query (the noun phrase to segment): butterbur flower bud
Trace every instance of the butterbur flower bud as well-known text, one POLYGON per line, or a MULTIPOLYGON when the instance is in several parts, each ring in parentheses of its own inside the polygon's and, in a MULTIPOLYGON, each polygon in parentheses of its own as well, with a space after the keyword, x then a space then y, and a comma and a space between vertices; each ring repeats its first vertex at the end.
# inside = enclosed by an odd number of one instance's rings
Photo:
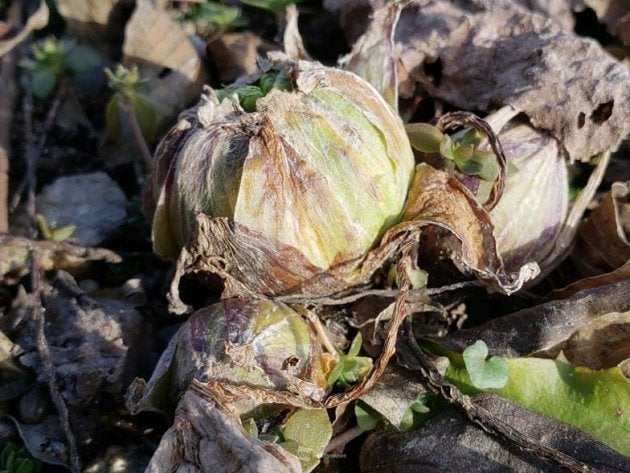
POLYGON ((364 255, 387 229, 397 222, 404 206, 414 167, 414 160, 402 122, 398 116, 371 85, 352 73, 310 62, 285 62, 272 63, 261 76, 219 91, 209 90, 197 106, 183 113, 179 122, 159 144, 145 197, 145 208, 152 220, 152 231, 155 251, 164 258, 175 259, 195 228, 195 215, 201 212, 213 217, 226 217, 257 232, 266 238, 296 248, 313 266, 324 269, 364 255))
MULTIPOLYGON (((486 120, 498 135, 506 155, 508 167, 504 191, 497 205, 491 210, 490 214, 498 249, 508 270, 517 268, 529 261, 541 263, 551 251, 567 217, 569 198, 569 180, 567 167, 558 142, 552 137, 525 124, 515 124, 509 120, 518 112, 507 107, 487 117, 486 120)), ((465 182, 482 203, 487 198, 491 184, 478 179, 465 178, 465 182)))

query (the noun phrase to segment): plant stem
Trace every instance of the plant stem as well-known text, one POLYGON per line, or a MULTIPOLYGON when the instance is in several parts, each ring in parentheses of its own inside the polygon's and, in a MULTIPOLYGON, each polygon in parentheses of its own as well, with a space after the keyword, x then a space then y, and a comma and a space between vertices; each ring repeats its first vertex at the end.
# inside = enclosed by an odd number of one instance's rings
POLYGON ((126 97, 120 102, 120 103, 131 129, 132 134, 146 165, 148 170, 150 170, 152 165, 152 155, 143 135, 135 113, 135 108, 132 102, 126 97))

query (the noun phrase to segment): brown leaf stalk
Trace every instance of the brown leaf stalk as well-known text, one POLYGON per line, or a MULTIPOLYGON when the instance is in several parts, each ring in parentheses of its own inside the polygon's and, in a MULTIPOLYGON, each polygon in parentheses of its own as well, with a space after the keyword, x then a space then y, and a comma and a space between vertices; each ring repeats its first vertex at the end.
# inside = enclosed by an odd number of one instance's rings
POLYGON ((141 128, 138 122, 133 103, 125 96, 120 103, 131 130, 132 134, 148 170, 150 170, 152 165, 152 155, 150 150, 142 133, 141 128))

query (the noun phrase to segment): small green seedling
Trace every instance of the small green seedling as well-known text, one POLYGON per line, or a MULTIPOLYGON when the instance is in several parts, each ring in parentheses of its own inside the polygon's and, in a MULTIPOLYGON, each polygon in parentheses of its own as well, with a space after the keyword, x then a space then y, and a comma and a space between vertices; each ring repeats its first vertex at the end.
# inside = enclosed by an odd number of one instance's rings
POLYGON ((435 154, 439 153, 444 158, 453 162, 458 169, 465 174, 478 177, 487 181, 493 181, 498 177, 499 167, 493 152, 479 149, 482 139, 480 133, 474 129, 469 129, 455 140, 448 135, 444 134, 435 127, 426 123, 416 123, 406 125, 406 130, 412 147, 424 153, 435 154))
MULTIPOLYGON (((127 120, 135 120, 145 140, 153 141, 156 136, 157 117, 155 109, 151 101, 141 91, 149 81, 140 78, 137 68, 128 69, 119 64, 114 72, 105 67, 105 72, 110 86, 114 91, 106 109, 106 128, 111 138, 118 143, 122 138, 122 116, 127 120)), ((130 122, 126 125, 135 125, 130 122)))
POLYGON ((86 72, 100 67, 101 61, 98 55, 86 47, 80 46, 71 40, 60 40, 54 37, 50 37, 32 45, 31 49, 33 58, 21 61, 20 65, 31 72, 33 93, 37 98, 44 99, 48 97, 57 86, 63 77, 86 72))
POLYGON ((201 26, 208 24, 213 26, 218 33, 224 33, 240 27, 245 27, 248 23, 247 18, 243 16, 241 9, 237 7, 224 5, 214 2, 205 2, 191 5, 182 18, 201 26))
POLYGON ((61 227, 55 227, 51 226, 43 215, 37 213, 36 217, 36 221, 40 236, 46 240, 58 242, 66 240, 72 236, 76 229, 76 225, 69 225, 61 227))
POLYGON ((10 442, 8 442, 0 454, 0 473, 39 473, 42 468, 42 463, 34 458, 27 452, 25 448, 21 448, 10 442))
POLYGON ((362 379, 372 368, 372 360, 370 357, 358 356, 362 345, 362 337, 360 332, 358 332, 351 344, 347 354, 339 353, 339 359, 337 363, 330 373, 327 381, 330 386, 337 384, 343 389, 347 389, 362 379))
POLYGON ((467 347, 463 352, 463 360, 473 386, 479 389, 499 389, 505 386, 508 380, 508 367, 505 359, 495 356, 488 359, 488 348, 484 341, 478 340, 475 343, 467 347))
POLYGON ((368 431, 372 430, 376 428, 380 425, 384 423, 384 419, 382 415, 361 401, 357 401, 354 407, 354 411, 358 426, 364 431, 368 431))

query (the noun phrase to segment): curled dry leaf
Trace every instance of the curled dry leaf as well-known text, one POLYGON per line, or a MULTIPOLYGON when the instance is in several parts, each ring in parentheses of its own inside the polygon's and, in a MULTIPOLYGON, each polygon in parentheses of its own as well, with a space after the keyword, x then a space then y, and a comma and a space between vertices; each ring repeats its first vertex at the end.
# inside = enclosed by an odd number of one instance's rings
POLYGON ((69 453, 67 448, 65 435, 62 429, 60 420, 57 415, 49 415, 43 421, 36 424, 32 424, 24 423, 11 416, 6 416, 15 426, 26 448, 33 457, 47 464, 56 465, 68 466, 69 462, 69 453))
POLYGON ((256 73, 257 68, 257 58, 260 53, 260 49, 264 46, 260 37, 254 33, 248 32, 238 32, 234 33, 227 33, 209 42, 206 46, 206 51, 209 57, 218 69, 219 79, 221 83, 231 83, 243 75, 256 73))
POLYGON ((494 319, 476 327, 455 332, 440 340, 440 344, 455 352, 460 352, 477 340, 484 340, 493 354, 511 357, 526 356, 535 352, 545 351, 552 357, 556 355, 564 342, 571 337, 575 329, 597 319, 601 316, 613 312, 625 312, 630 306, 630 279, 626 279, 601 287, 581 291, 568 299, 552 301, 516 312, 506 316, 494 319))
POLYGON ((630 258, 630 183, 616 182, 602 199, 600 205, 591 212, 588 219, 579 230, 575 248, 571 256, 572 263, 583 276, 593 276, 615 270, 625 264, 630 258))
POLYGON ((287 473, 300 473, 302 469, 298 459, 277 445, 264 442, 250 435, 244 430, 236 413, 229 409, 229 402, 216 394, 209 398, 194 390, 189 390, 183 396, 176 410, 174 424, 164 435, 146 471, 150 473, 165 473, 173 471, 204 471, 220 473, 239 471, 253 471, 287 473))
MULTIPOLYGON (((628 68, 608 55, 597 43, 562 30, 545 17, 508 2, 452 2, 437 0, 417 0, 402 12, 396 32, 396 40, 402 64, 408 75, 407 81, 420 83, 430 95, 464 109, 487 110, 500 105, 510 105, 526 114, 535 127, 547 131, 559 141, 574 159, 588 159, 597 153, 616 148, 630 130, 630 123, 627 119, 630 113, 630 73, 628 68)), ((401 90, 414 90, 407 84, 401 83, 401 90)))
POLYGON ((141 77, 150 80, 147 96, 155 107, 158 117, 158 126, 163 127, 170 124, 171 120, 183 109, 196 99, 206 78, 205 69, 197 51, 179 24, 172 19, 167 11, 153 7, 149 0, 138 0, 134 12, 125 29, 125 40, 123 46, 123 64, 128 67, 137 66, 141 77))
POLYGON ((45 0, 40 0, 38 8, 28 19, 23 28, 14 34, 9 26, 5 31, 4 27, 5 23, 0 20, 0 57, 2 57, 27 38, 32 31, 40 29, 44 27, 48 24, 49 10, 45 0))
MULTIPOLYGON (((559 466, 550 465, 533 454, 512 448, 471 422, 463 415, 453 410, 449 410, 429 421, 423 427, 415 431, 403 433, 383 431, 370 435, 362 447, 360 459, 361 471, 368 473, 386 471, 392 473, 400 473, 414 471, 475 471, 491 473, 499 471, 515 471, 527 473, 567 471, 559 466)), ((630 468, 627 458, 595 440, 578 429, 522 407, 497 395, 484 395, 475 397, 475 402, 530 439, 563 452, 602 472, 629 472, 630 468)))
POLYGON ((67 271, 75 275, 89 273, 91 264, 96 261, 103 261, 109 263, 119 263, 123 260, 119 255, 107 249, 83 247, 64 242, 45 241, 32 240, 21 237, 5 235, 0 235, 0 280, 4 284, 13 285, 18 283, 21 278, 30 272, 30 252, 35 252, 39 255, 43 269, 49 271, 56 269, 67 271))

